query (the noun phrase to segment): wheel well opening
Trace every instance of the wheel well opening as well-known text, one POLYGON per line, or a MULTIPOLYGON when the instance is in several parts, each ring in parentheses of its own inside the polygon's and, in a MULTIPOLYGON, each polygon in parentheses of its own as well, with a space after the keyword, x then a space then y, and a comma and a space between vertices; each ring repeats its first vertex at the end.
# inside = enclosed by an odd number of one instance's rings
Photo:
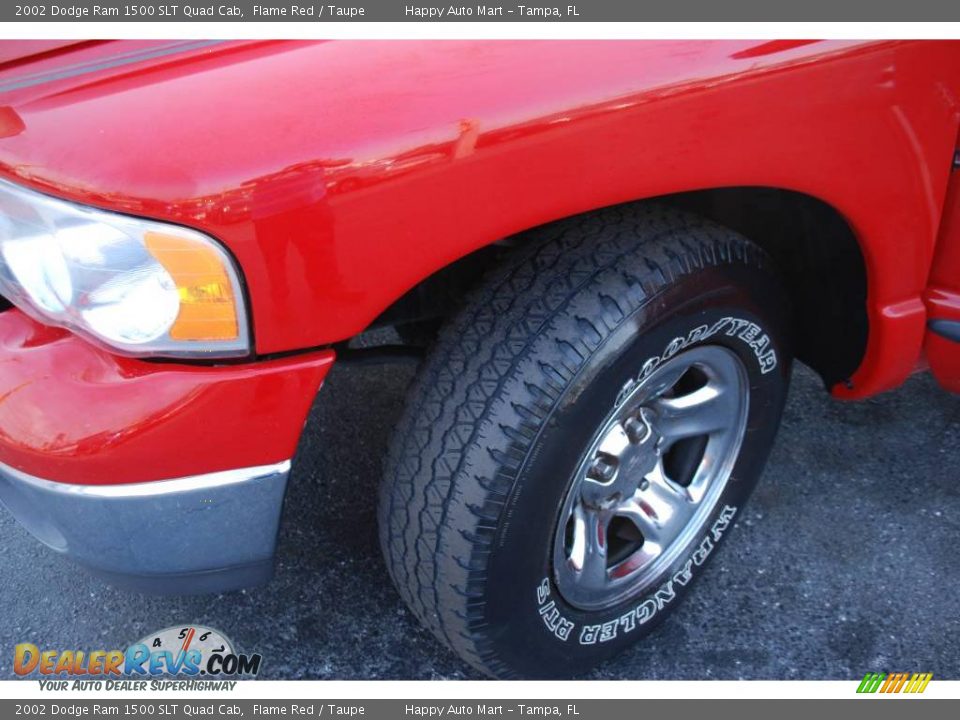
MULTIPOLYGON (((774 188, 740 187, 702 190, 652 198, 656 202, 668 204, 704 216, 738 232, 764 248, 771 255, 782 274, 792 305, 796 358, 818 372, 827 387, 847 380, 859 365, 865 352, 868 327, 866 308, 867 282, 865 264, 858 241, 844 218, 830 205, 809 195, 774 188)), ((405 343, 423 346, 428 345, 443 319, 457 308, 468 290, 514 246, 524 241, 525 231, 474 252, 454 262, 424 280, 390 306, 370 327, 394 326, 405 343)))
POLYGON ((820 375, 827 387, 848 380, 859 365, 865 352, 868 328, 866 267, 860 246, 855 235, 842 215, 827 203, 805 194, 773 188, 744 187, 714 189, 685 193, 664 198, 667 202, 713 220, 738 232, 764 248, 771 255, 784 278, 793 308, 793 326, 796 357, 820 375))

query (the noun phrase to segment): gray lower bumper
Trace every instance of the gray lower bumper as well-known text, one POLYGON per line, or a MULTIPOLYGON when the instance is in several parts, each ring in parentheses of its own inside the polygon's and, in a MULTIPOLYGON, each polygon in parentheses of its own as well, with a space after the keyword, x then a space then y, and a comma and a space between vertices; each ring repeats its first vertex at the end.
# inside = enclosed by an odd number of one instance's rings
POLYGON ((36 478, 0 463, 0 499, 22 525, 43 543, 107 577, 113 583, 141 590, 171 594, 224 591, 266 582, 272 574, 274 552, 290 461, 277 464, 147 483, 103 486, 64 484, 36 478))

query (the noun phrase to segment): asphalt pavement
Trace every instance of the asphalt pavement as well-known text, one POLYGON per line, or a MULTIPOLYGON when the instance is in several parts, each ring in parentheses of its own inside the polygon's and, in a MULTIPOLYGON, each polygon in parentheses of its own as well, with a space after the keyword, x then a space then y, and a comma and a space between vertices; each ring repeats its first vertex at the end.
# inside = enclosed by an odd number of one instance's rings
MULTIPOLYGON (((762 481, 731 535, 678 612, 641 644, 589 674, 590 679, 859 679, 867 671, 933 672, 936 678, 960 678, 960 397, 941 392, 929 376, 916 376, 900 389, 865 402, 848 404, 832 401, 809 370, 797 368, 781 433, 762 481)), ((0 678, 12 677, 13 645, 24 642, 60 649, 122 648, 154 630, 182 623, 198 623, 221 630, 243 650, 264 655, 262 677, 275 679, 470 678, 479 677, 419 627, 390 584, 376 541, 375 508, 381 456, 414 369, 411 364, 335 367, 315 404, 292 478, 285 511, 276 578, 268 587, 217 596, 160 598, 114 590, 35 541, 0 508, 0 678)))

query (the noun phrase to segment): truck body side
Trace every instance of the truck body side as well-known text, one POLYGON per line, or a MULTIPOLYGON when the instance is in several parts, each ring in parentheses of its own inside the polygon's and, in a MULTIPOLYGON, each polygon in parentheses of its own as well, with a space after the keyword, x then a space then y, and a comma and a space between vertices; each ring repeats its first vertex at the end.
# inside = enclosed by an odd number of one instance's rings
MULTIPOLYGON (((852 239, 864 293, 832 316, 800 306, 809 333, 846 346, 844 366, 823 373, 836 397, 861 398, 896 386, 923 362, 924 343, 934 371, 947 387, 960 388, 960 345, 927 330, 930 320, 960 321, 960 207, 950 179, 960 117, 960 45, 954 42, 198 42, 125 42, 36 45, 5 53, 0 68, 0 177, 76 203, 197 228, 223 242, 243 273, 255 348, 252 357, 228 363, 200 365, 120 358, 8 308, 0 320, 0 459, 13 473, 77 487, 140 484, 270 466, 284 481, 311 401, 334 359, 333 345, 361 333, 410 290, 471 254, 545 223, 625 202, 729 190, 753 199, 768 190, 828 207, 852 239)), ((31 528, 48 543, 68 550, 84 539, 56 537, 48 516, 31 528)), ((800 277, 801 297, 816 296, 817 276, 800 277)), ((279 510, 275 486, 268 496, 274 531, 279 510)), ((163 570, 195 574, 211 567, 202 563, 163 570)), ((270 558, 270 537, 260 539, 257 561, 270 558)), ((106 570, 118 572, 138 559, 126 555, 106 570)))

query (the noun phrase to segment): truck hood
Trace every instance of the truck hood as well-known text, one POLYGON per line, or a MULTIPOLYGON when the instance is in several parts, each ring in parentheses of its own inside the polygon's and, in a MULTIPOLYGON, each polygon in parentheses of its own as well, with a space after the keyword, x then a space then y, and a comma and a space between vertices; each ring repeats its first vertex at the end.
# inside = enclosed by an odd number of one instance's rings
MULTIPOLYGON (((852 43, 795 41, 493 42, 453 41, 125 41, 70 43, 53 42, 12 43, 0 68, 0 175, 64 197, 134 213, 209 227, 215 207, 229 207, 233 216, 250 205, 245 188, 277 187, 287 194, 292 184, 335 186, 346 173, 355 185, 367 186, 367 176, 395 178, 446 157, 466 153, 479 144, 494 145, 509 136, 562 130, 576 120, 697 91, 837 52, 852 43)), ((268 212, 273 191, 258 194, 257 204, 268 212)))
POLYGON ((28 40, 26 41, 8 41, 0 44, 0 72, 16 66, 27 60, 37 60, 45 56, 53 56, 81 46, 98 44, 94 42, 53 40, 28 40))
POLYGON ((144 41, 126 40, 104 41, 31 41, 11 41, 0 44, 0 104, 7 106, 21 105, 97 82, 133 72, 142 72, 166 63, 184 60, 229 44, 221 41, 144 41))

